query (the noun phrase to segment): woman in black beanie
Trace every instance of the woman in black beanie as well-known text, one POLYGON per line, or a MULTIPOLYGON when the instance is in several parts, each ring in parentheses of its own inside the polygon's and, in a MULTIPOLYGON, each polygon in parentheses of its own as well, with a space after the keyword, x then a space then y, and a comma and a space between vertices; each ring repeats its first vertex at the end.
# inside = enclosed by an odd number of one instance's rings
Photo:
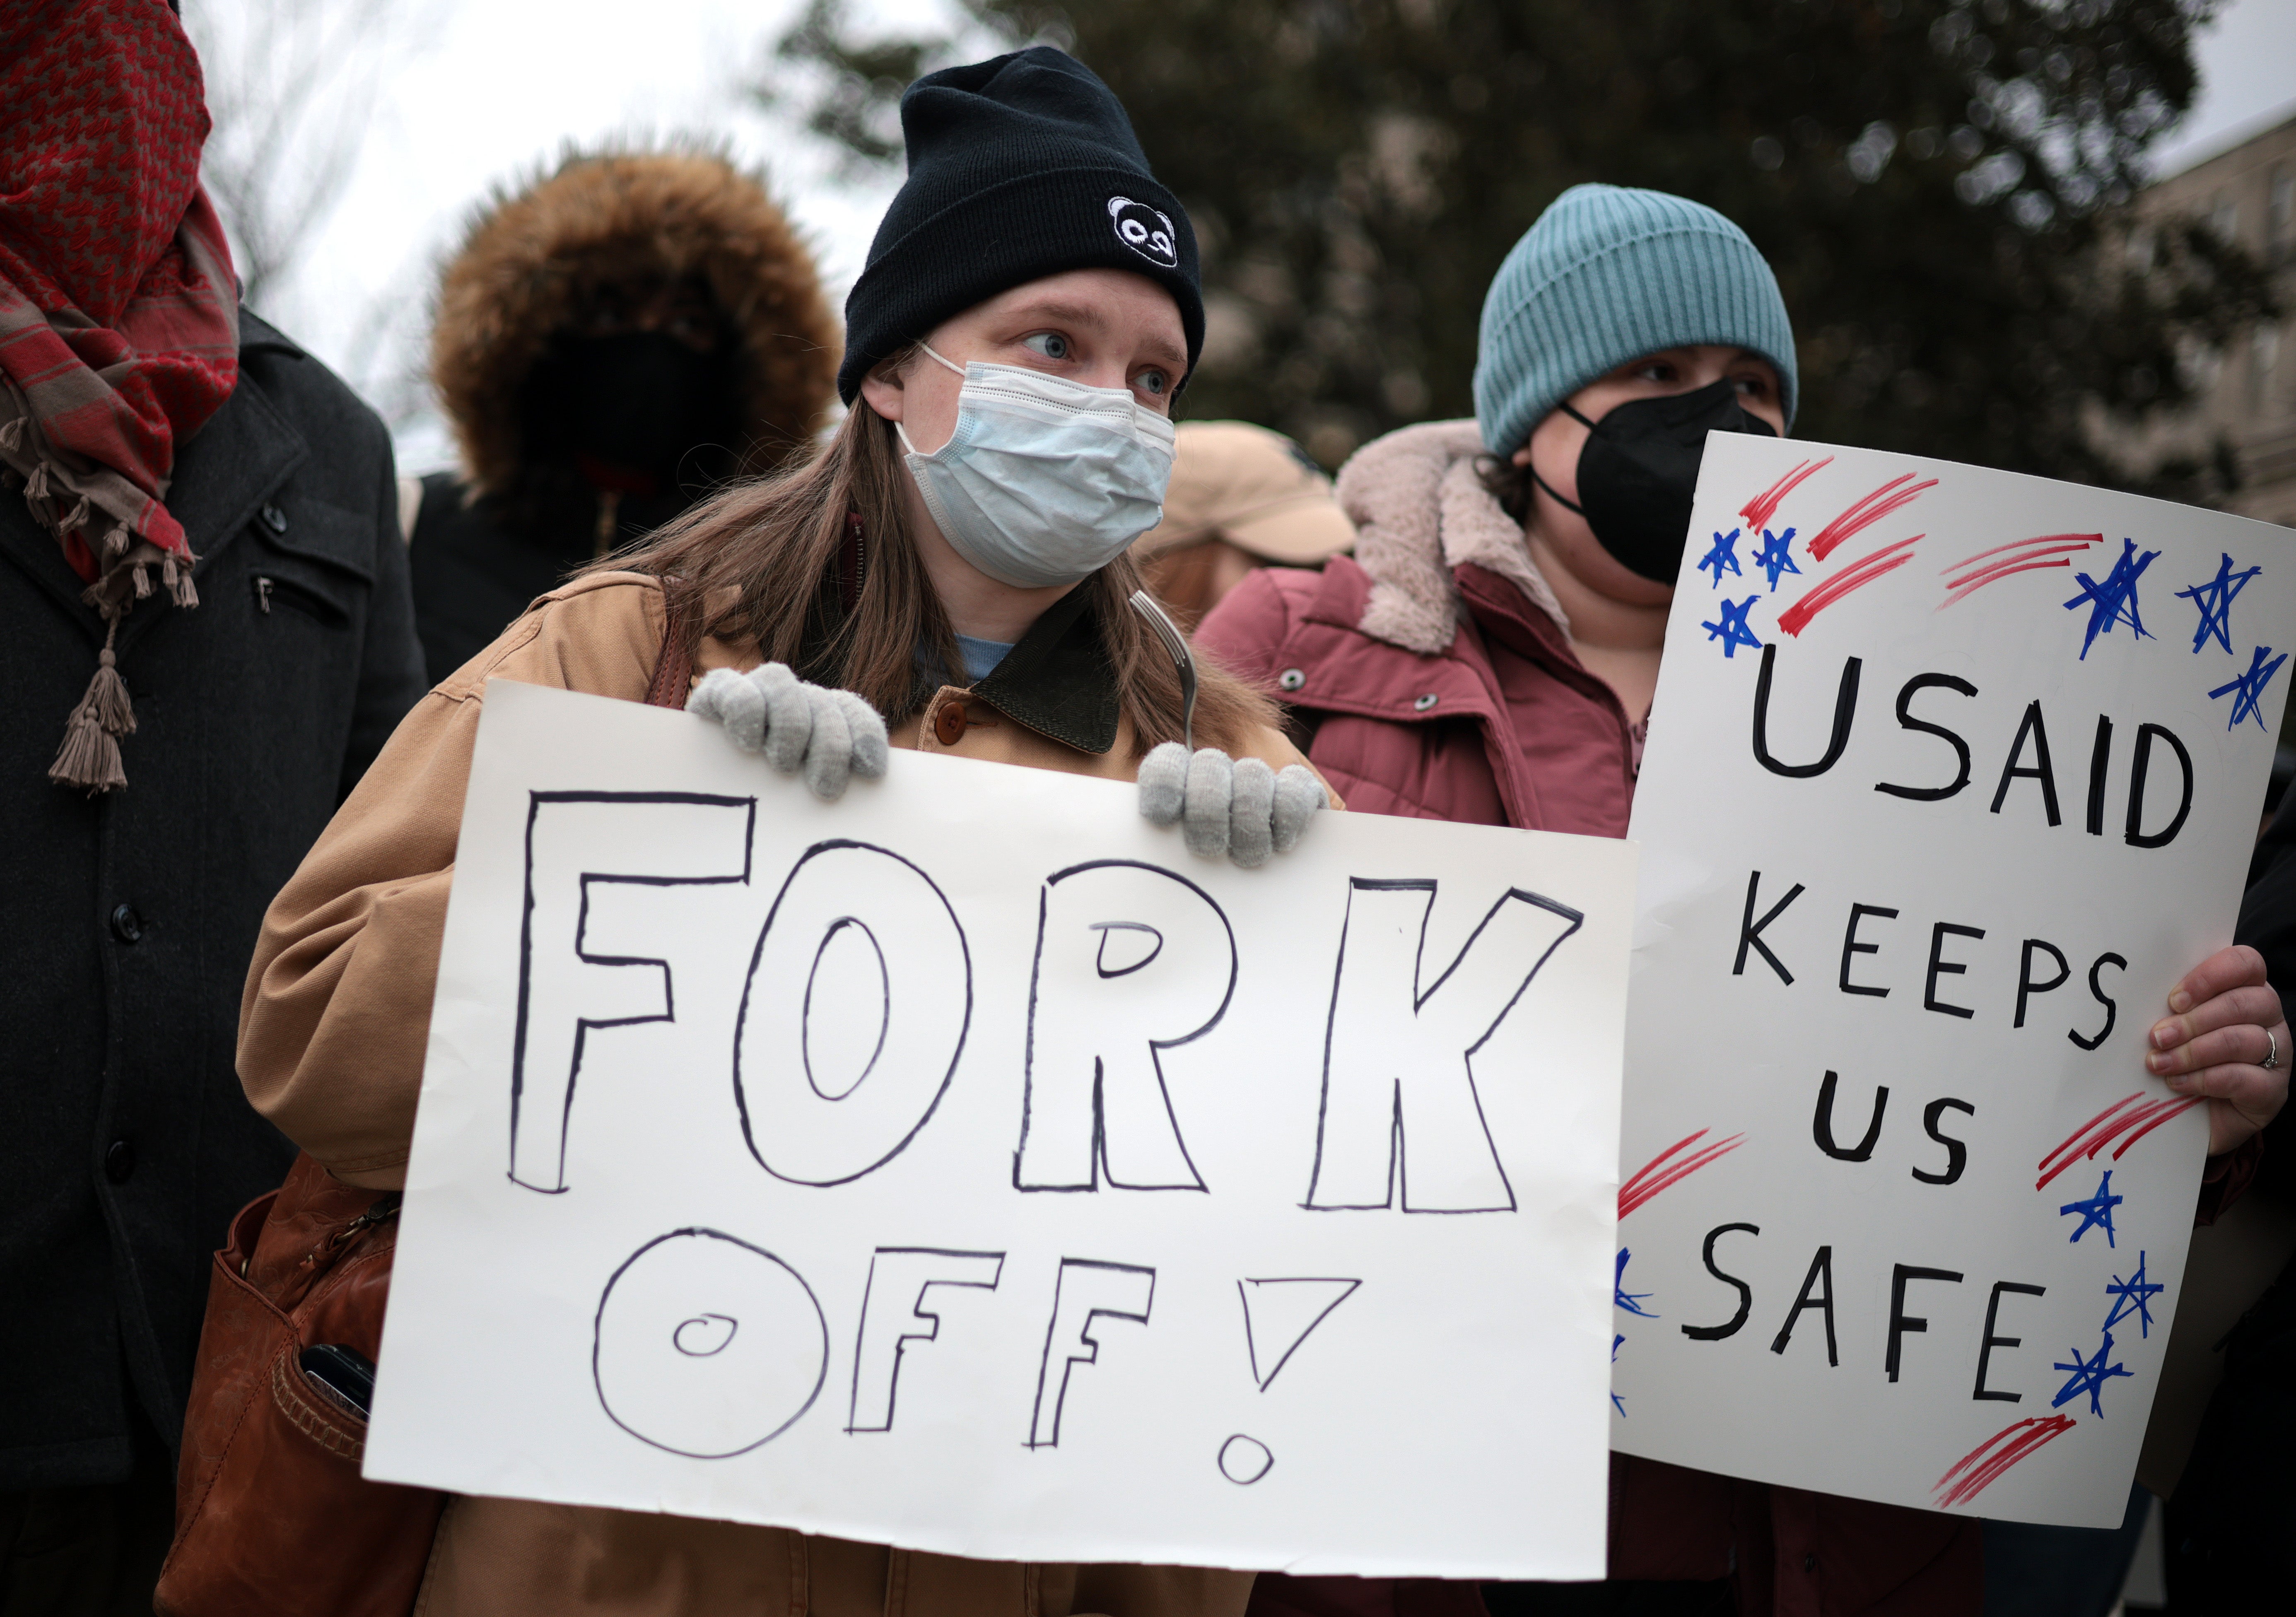
MULTIPOLYGON (((886 765, 888 743, 1141 783, 1142 811, 1183 829, 1194 852, 1255 865, 1295 840, 1327 794, 1255 694, 1160 637, 1126 547, 1157 521, 1170 459, 1169 403, 1197 355, 1202 325, 1193 235, 1178 203, 1154 181, 1121 109, 1095 76, 1062 53, 1041 47, 922 78, 903 99, 911 168, 848 305, 849 349, 839 381, 851 412, 830 440, 794 470, 726 490, 540 601, 411 713, 267 915, 243 1002, 238 1068, 255 1106, 340 1179, 381 1189, 403 1186, 463 795, 487 679, 502 677, 637 701, 685 702, 828 798, 886 765)), ((901 1612, 919 1617, 1242 1617, 1252 1574, 1175 1567, 996 1564, 805 1536, 791 1531, 477 1496, 454 1500, 442 1518, 419 1605, 428 1615, 901 1612)))
POLYGON ((799 712, 791 676, 860 694, 911 744, 1141 781, 1143 812, 1164 824, 1185 817, 1190 848, 1250 866, 1290 844, 1327 795, 1251 691, 1191 659, 1163 614, 1147 606, 1126 546, 1158 521, 1172 456, 1171 401, 1199 355, 1203 324, 1194 239, 1182 206, 1155 181, 1119 103, 1086 68, 1041 46, 920 78, 901 102, 910 167, 847 304, 848 345, 838 383, 851 413, 820 457, 790 477, 731 491, 614 564, 663 579, 674 602, 709 603, 702 627, 713 640, 756 648, 767 666, 741 676, 708 655, 690 709, 723 718, 739 739, 795 767, 795 743, 772 741, 775 714, 799 712))

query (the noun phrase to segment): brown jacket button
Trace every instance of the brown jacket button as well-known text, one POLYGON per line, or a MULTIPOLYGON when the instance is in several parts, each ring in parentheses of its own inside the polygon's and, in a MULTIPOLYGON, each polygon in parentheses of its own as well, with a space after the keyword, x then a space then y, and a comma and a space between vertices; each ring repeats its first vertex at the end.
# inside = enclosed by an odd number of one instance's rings
POLYGON ((964 704, 960 702, 950 702, 943 704, 939 710, 934 722, 935 736, 943 746, 955 746, 963 737, 967 726, 967 718, 964 704))

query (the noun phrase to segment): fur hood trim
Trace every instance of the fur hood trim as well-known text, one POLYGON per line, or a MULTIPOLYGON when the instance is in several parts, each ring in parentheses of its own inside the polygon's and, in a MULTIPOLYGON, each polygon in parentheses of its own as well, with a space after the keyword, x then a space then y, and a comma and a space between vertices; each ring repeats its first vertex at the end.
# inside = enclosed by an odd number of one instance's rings
POLYGON ((736 335, 751 456, 744 469, 767 470, 810 441, 831 404, 842 341, 808 246, 756 176, 712 150, 676 150, 569 153, 552 172, 497 193, 473 215, 462 247, 443 271, 431 345, 432 377, 461 449, 464 473, 479 493, 503 493, 513 482, 521 456, 518 392, 526 377, 590 286, 629 278, 701 275, 736 335))
POLYGON ((1398 430, 1366 444, 1344 464, 1337 479, 1338 497, 1359 531, 1353 558, 1373 581, 1358 631, 1422 654, 1438 654, 1450 647, 1463 608, 1452 569, 1472 563, 1508 579, 1568 634, 1567 620, 1552 590, 1529 556, 1521 526, 1509 517, 1477 476, 1476 461, 1484 452, 1477 423, 1470 419, 1425 423, 1398 430))

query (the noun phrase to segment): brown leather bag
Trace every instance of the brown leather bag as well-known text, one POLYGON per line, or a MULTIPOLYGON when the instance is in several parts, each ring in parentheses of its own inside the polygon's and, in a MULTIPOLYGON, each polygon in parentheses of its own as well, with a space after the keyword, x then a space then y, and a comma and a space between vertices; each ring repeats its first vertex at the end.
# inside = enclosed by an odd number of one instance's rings
POLYGON ((404 1617, 414 1609, 445 1494, 367 1482, 359 1474, 368 1423, 303 1374, 299 1357, 305 1347, 334 1342, 376 1359, 397 1231, 398 1194, 345 1186, 308 1155, 299 1157, 282 1188, 253 1201, 234 1218, 226 1246, 217 1252, 178 1467, 177 1532, 160 1581, 155 1610, 165 1617, 404 1617))
MULTIPOLYGON (((418 1596, 447 1496, 438 1491, 367 1482, 360 1473, 368 1424, 302 1372, 303 1348, 336 1343, 377 1361, 397 1232, 398 1194, 348 1186, 303 1154, 280 1189, 250 1202, 235 1218, 215 1264, 182 1441, 176 1534, 154 1602, 159 1617, 408 1617, 418 1596)), ((672 589, 661 652, 646 702, 682 709, 690 683, 696 635, 692 606, 672 589)))

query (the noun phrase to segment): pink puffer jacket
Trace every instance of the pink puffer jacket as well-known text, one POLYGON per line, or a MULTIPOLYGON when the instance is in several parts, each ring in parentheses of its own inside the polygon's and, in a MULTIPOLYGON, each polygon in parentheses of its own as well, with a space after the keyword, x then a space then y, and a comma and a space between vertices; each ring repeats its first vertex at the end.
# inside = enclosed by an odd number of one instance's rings
MULTIPOLYGON (((1204 620, 1196 639, 1228 668, 1274 690, 1312 735, 1308 756, 1353 809, 1600 835, 1625 834, 1641 741, 1611 691, 1572 655, 1561 608, 1529 560, 1520 532, 1474 474, 1480 439, 1472 421, 1407 428, 1368 445, 1340 473, 1339 492, 1361 534, 1354 560, 1336 559, 1320 574, 1272 568, 1257 571, 1204 620)), ((1982 1536, 1975 1521, 1767 1486, 1613 1455, 1609 1569, 1613 1579, 1733 1580, 1742 1617, 1972 1617, 1982 1608, 1982 1536)), ((1253 1617, 1408 1617, 1435 1608, 1436 1584, 1262 1575, 1252 1600, 1253 1617)))

